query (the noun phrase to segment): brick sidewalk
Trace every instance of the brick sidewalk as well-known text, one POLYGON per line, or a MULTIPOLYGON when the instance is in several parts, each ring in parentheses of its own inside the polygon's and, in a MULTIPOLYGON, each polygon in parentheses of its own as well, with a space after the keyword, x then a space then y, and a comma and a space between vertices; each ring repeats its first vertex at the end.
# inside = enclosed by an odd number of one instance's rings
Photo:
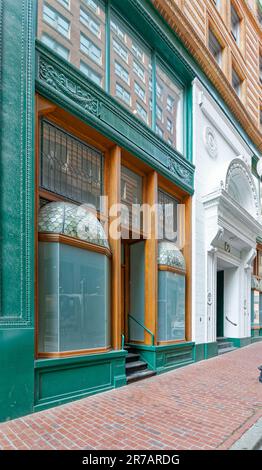
POLYGON ((115 390, 97 395, 6 423, 0 424, 0 449, 158 449, 228 449, 262 414, 262 384, 258 382, 258 367, 262 362, 262 343, 256 343, 248 347, 159 376, 115 390))

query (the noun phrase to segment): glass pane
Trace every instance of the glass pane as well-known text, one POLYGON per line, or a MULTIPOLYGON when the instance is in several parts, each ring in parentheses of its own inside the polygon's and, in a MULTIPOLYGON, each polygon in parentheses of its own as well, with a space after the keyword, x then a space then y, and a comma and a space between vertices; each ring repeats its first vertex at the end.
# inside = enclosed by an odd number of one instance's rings
POLYGON ((106 347, 110 345, 110 292, 109 259, 104 255, 70 246, 56 243, 40 243, 39 252, 39 330, 39 352, 66 351, 106 347))
POLYGON ((59 352, 59 266, 59 245, 56 243, 39 243, 38 278, 39 287, 38 291, 39 297, 38 326, 38 348, 39 352, 59 352))
POLYGON ((255 325, 259 325, 260 307, 260 292, 255 290, 254 291, 254 298, 253 296, 254 302, 254 313, 253 324, 255 325))
POLYGON ((158 276, 158 341, 185 340, 185 276, 173 272, 159 271, 158 276))
POLYGON ((152 76, 151 55, 150 51, 130 30, 127 26, 114 15, 112 15, 110 27, 111 31, 111 94, 117 98, 122 104, 132 110, 135 115, 145 123, 151 126, 151 112, 150 103, 152 99, 152 76))
POLYGON ((100 197, 103 191, 103 154, 95 148, 91 147, 52 124, 43 120, 42 123, 42 142, 40 156, 40 186, 44 189, 48 190, 74 201, 82 203, 90 203, 100 210, 100 197))
POLYGON ((41 40, 49 47, 78 68, 91 80, 99 86, 104 88, 105 84, 105 11, 104 2, 99 0, 82 0, 79 8, 79 2, 63 0, 58 1, 56 0, 38 0, 38 31, 37 36, 41 40))
POLYGON ((209 31, 209 49, 211 53, 214 57, 217 62, 221 67, 222 64, 222 47, 215 35, 210 29, 209 31))
POLYGON ((156 133, 171 145, 181 152, 183 151, 183 91, 168 74, 161 67, 157 65, 156 70, 156 133))
POLYGON ((177 239, 177 211, 178 201, 167 193, 163 191, 159 190, 158 193, 158 203, 159 207, 158 226, 158 233, 159 237, 175 242, 177 239))
MULTIPOLYGON (((144 243, 143 240, 142 242, 138 242, 130 246, 130 313, 140 324, 144 325, 144 302, 145 284, 144 280, 145 274, 144 243)), ((129 322, 129 339, 137 341, 144 341, 144 331, 143 327, 135 322, 134 320, 130 319, 129 322)))
POLYGON ((122 208, 121 219, 122 224, 126 226, 132 227, 138 230, 142 227, 142 214, 140 211, 140 207, 143 203, 143 198, 142 194, 143 188, 143 180, 141 176, 130 170, 127 167, 123 166, 121 168, 121 202, 126 208, 122 208))

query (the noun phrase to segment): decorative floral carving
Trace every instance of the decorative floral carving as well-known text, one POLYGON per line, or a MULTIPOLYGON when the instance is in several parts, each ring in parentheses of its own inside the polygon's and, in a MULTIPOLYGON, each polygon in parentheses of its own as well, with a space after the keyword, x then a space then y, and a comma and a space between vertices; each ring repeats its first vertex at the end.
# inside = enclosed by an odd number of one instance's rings
POLYGON ((102 116, 101 115, 101 103, 90 93, 84 90, 81 86, 76 84, 62 73, 58 72, 53 65, 49 64, 42 59, 40 59, 39 64, 39 78, 44 81, 50 86, 63 93, 69 97, 80 105, 87 111, 93 114, 98 117, 102 116))
POLYGON ((218 150, 217 141, 215 133, 211 127, 210 126, 206 126, 204 130, 204 141, 207 151, 211 158, 216 158, 218 154, 218 150))
POLYGON ((175 174, 184 180, 186 183, 191 185, 192 183, 192 177, 190 172, 185 168, 179 162, 175 160, 171 157, 168 157, 167 166, 170 171, 174 174, 175 174))
POLYGON ((262 292, 262 280, 261 280, 254 276, 252 276, 251 279, 251 288, 262 292))

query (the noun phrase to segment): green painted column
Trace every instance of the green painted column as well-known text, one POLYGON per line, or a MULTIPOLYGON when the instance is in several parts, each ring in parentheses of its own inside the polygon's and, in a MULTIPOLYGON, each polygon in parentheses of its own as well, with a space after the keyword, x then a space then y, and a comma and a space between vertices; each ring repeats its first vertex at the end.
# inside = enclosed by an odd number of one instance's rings
POLYGON ((33 121, 34 99, 34 48, 35 12, 36 2, 32 0, 0 0, 0 67, 1 73, 0 142, 0 422, 32 412, 34 396, 34 202, 34 125, 33 121))

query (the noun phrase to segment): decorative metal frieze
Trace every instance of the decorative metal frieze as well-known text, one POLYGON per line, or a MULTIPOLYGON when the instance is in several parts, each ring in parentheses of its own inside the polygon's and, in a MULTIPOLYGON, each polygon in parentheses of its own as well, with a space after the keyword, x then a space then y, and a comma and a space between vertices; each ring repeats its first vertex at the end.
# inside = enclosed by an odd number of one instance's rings
POLYGON ((216 136, 214 131, 210 126, 206 126, 204 130, 204 141, 206 149, 210 157, 215 159, 217 157, 218 153, 218 148, 216 136))
POLYGON ((192 184, 192 174, 177 161, 172 158, 173 157, 168 157, 168 161, 167 166, 170 171, 175 175, 176 175, 180 178, 182 178, 184 182, 190 185, 192 184))
POLYGON ((101 105, 100 101, 96 98, 89 92, 85 91, 81 86, 70 79, 64 74, 55 69, 55 67, 42 58, 40 58, 39 63, 39 69, 38 73, 39 79, 44 81, 48 85, 54 88, 58 91, 64 93, 68 97, 78 104, 83 107, 84 110, 89 112, 99 118, 101 115, 101 105))

